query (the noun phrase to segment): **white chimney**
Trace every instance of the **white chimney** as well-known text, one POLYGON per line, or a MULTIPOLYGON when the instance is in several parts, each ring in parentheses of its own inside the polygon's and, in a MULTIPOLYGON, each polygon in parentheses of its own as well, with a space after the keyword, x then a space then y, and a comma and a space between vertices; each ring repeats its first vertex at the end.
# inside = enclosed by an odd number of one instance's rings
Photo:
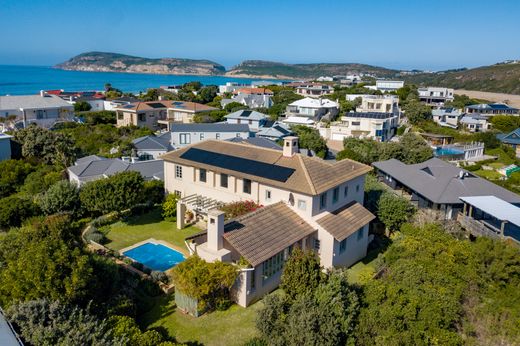
POLYGON ((45 96, 46 92, 44 90, 40 90, 40 96, 43 97, 45 96))
POLYGON ((207 244, 208 250, 213 251, 220 251, 223 247, 224 223, 225 213, 217 209, 208 210, 207 240, 207 244))
POLYGON ((283 156, 286 157, 291 157, 298 153, 299 152, 298 143, 298 137, 294 136, 288 136, 284 138, 283 152, 283 156))

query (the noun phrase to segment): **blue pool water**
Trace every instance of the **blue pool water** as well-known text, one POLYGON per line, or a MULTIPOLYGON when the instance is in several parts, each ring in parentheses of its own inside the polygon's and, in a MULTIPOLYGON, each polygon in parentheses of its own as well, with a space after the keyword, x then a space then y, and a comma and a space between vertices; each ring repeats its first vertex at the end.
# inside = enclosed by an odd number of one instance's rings
POLYGON ((153 270, 164 271, 169 269, 181 262, 185 260, 183 254, 179 252, 161 244, 146 243, 123 253, 126 256, 140 263, 153 270))
POLYGON ((436 157, 437 156, 446 156, 461 155, 465 153, 461 150, 460 150, 453 148, 437 148, 434 153, 436 157))

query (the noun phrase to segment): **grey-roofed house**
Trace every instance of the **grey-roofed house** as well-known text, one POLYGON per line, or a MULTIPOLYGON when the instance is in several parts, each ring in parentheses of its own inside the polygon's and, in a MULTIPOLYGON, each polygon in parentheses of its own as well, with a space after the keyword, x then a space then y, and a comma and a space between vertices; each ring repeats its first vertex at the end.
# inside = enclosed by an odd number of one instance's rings
POLYGON ((465 113, 475 113, 487 115, 489 116, 501 114, 515 115, 519 115, 519 109, 510 106, 504 103, 492 103, 488 104, 483 104, 469 105, 465 107, 465 113))
POLYGON ((238 94, 229 99, 221 99, 221 106, 224 107, 229 104, 235 102, 242 104, 252 109, 259 108, 271 108, 273 104, 272 97, 268 95, 242 94, 238 94))
POLYGON ((436 158, 433 158, 421 163, 408 165, 396 159, 376 162, 372 164, 376 169, 379 179, 395 190, 399 190, 420 208, 428 208, 441 211, 446 219, 454 219, 462 209, 462 202, 459 197, 480 196, 488 195, 494 196, 512 204, 520 205, 520 196, 512 192, 475 175, 468 171, 436 158))
POLYGON ((146 136, 138 138, 132 141, 136 156, 143 161, 145 160, 158 159, 160 155, 162 155, 169 151, 173 150, 171 143, 172 133, 168 131, 157 136, 153 135, 146 136))
POLYGON ((164 162, 161 160, 153 160, 132 162, 124 161, 120 159, 109 159, 93 155, 78 160, 74 165, 67 168, 70 182, 76 184, 77 186, 81 186, 88 182, 108 177, 117 173, 128 171, 136 171, 140 173, 145 180, 163 180, 164 174, 164 162))
POLYGON ((12 136, 2 133, 0 133, 0 161, 7 160, 11 158, 11 153, 12 155, 11 148, 11 140, 12 136))
POLYGON ((517 128, 517 129, 511 132, 510 133, 497 135, 497 138, 504 144, 510 146, 515 150, 517 158, 518 157, 520 157, 520 128, 517 128))
POLYGON ((265 138, 274 141, 282 139, 293 134, 289 127, 285 124, 277 121, 273 122, 274 121, 268 121, 261 127, 260 127, 259 131, 255 133, 255 137, 256 136, 260 138, 265 138))
POLYGON ((227 123, 232 124, 248 124, 250 131, 257 131, 268 121, 269 117, 268 115, 252 110, 240 110, 229 114, 225 116, 227 123))
POLYGON ((463 116, 460 120, 460 125, 461 123, 462 128, 470 132, 484 132, 491 129, 491 124, 488 120, 490 119, 486 116, 481 114, 477 114, 467 114, 463 116))
POLYGON ((210 123, 193 123, 187 124, 175 123, 171 130, 171 144, 174 149, 177 149, 209 139, 226 140, 236 137, 245 138, 250 138, 249 124, 210 123))
POLYGON ((6 118, 13 115, 17 118, 14 121, 16 127, 25 127, 33 123, 39 126, 49 128, 59 121, 71 121, 73 118, 73 106, 57 96, 47 94, 42 91, 39 95, 0 96, 0 117, 6 118))

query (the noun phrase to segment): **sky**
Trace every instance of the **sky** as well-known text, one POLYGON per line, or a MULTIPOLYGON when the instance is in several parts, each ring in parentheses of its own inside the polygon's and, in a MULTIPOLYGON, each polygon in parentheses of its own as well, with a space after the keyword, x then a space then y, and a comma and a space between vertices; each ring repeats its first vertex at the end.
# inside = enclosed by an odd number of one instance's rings
POLYGON ((463 67, 473 67, 491 64, 508 59, 520 59, 520 0, 452 0, 418 1, 408 0, 365 1, 337 0, 285 0, 238 1, 218 0, 146 0, 139 1, 55 0, 41 1, 19 0, 0 0, 0 64, 33 65, 55 65, 83 52, 92 51, 114 52, 145 57, 171 57, 213 60, 229 68, 245 59, 258 59, 289 63, 344 62, 355 62, 400 69, 440 70, 463 67))

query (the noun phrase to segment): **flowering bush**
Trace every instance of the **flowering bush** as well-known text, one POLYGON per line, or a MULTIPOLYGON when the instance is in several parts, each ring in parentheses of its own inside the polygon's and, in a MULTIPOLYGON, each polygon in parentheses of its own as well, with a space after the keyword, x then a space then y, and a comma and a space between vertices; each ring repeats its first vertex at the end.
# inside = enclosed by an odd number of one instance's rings
POLYGON ((237 201, 239 202, 234 202, 226 204, 220 208, 226 214, 226 218, 235 218, 246 214, 254 211, 264 206, 253 201, 237 201))

